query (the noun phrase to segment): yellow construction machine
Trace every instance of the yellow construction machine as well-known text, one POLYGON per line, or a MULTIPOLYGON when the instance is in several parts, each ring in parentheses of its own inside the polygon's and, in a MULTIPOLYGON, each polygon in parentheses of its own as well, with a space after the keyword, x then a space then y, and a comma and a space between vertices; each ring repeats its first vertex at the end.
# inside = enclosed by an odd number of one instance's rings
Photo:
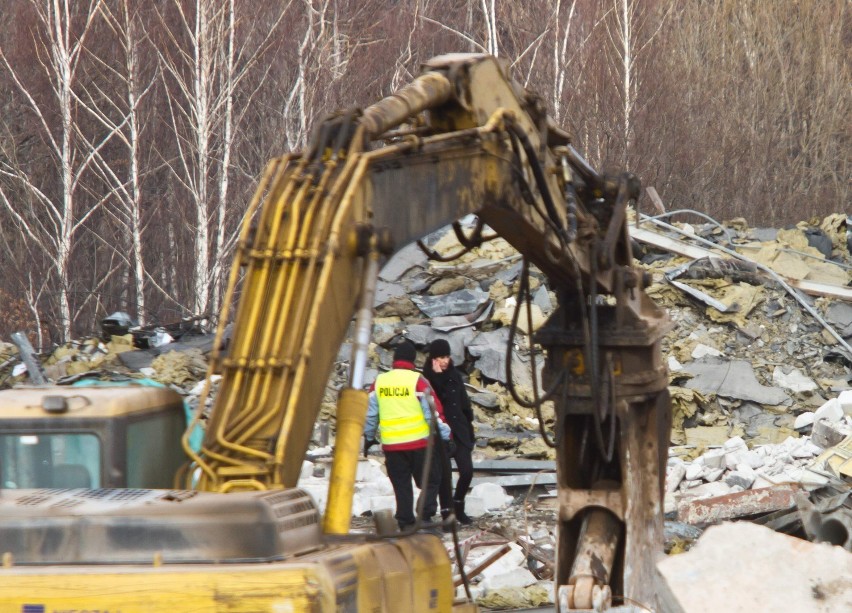
MULTIPOLYGON (((558 297, 559 308, 534 338, 545 354, 544 374, 533 399, 517 398, 534 408, 549 400, 556 408, 555 427, 542 427, 542 435, 556 448, 558 485, 556 597, 559 611, 655 608, 654 563, 662 542, 662 491, 670 413, 659 341, 670 326, 666 315, 645 295, 646 277, 632 265, 626 210, 639 194, 639 183, 631 174, 600 175, 573 149, 569 135, 554 125, 540 99, 509 78, 507 63, 486 55, 456 54, 433 57, 410 85, 370 107, 332 115, 319 124, 306 151, 272 160, 263 174, 242 232, 215 347, 220 347, 225 324, 234 321, 230 345, 211 359, 211 371, 222 375, 199 454, 183 442, 190 461, 178 476, 181 490, 101 489, 5 490, 0 498, 0 603, 3 611, 276 611, 475 611, 468 598, 456 599, 451 562, 439 538, 428 533, 350 532, 353 490, 367 402, 364 380, 377 275, 383 262, 402 247, 452 222, 464 251, 498 233, 545 274, 558 297), (298 488, 298 479, 331 367, 354 316, 350 382, 338 399, 336 440, 326 512, 322 519, 312 498, 298 488), (480 221, 469 235, 457 221, 472 213, 480 221)), ((530 296, 525 274, 521 281, 521 299, 530 296)))
POLYGON ((19 387, 0 391, 0 488, 15 489, 60 488, 166 488, 172 485, 173 476, 186 460, 180 441, 186 429, 185 405, 179 394, 168 388, 128 384, 113 385, 53 386, 48 385, 19 387))

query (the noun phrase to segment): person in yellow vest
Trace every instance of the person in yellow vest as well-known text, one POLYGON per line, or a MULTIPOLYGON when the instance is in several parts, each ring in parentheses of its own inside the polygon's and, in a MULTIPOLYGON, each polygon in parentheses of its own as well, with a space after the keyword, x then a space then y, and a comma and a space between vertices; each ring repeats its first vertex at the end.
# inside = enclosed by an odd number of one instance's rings
POLYGON ((385 457, 386 469, 394 490, 396 502, 395 517, 401 531, 415 524, 412 478, 421 491, 424 498, 423 516, 426 522, 430 522, 437 509, 437 497, 441 479, 440 451, 433 452, 427 484, 421 483, 434 411, 441 439, 449 441, 451 437, 450 429, 441 416, 440 404, 427 380, 415 370, 416 350, 411 341, 405 341, 395 348, 392 370, 379 375, 370 390, 367 417, 364 432, 366 448, 374 443, 378 431, 385 457))

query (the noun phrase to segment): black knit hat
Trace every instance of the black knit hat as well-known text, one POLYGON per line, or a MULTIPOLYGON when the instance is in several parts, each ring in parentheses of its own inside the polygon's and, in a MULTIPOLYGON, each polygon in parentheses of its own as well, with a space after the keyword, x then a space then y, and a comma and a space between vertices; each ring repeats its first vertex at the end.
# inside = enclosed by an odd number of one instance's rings
POLYGON ((393 358, 394 361, 405 361, 414 363, 416 359, 416 348, 410 341, 405 340, 395 347, 393 358))
POLYGON ((451 355, 451 350, 450 345, 447 340, 439 338, 432 341, 428 350, 429 358, 432 359, 451 355))

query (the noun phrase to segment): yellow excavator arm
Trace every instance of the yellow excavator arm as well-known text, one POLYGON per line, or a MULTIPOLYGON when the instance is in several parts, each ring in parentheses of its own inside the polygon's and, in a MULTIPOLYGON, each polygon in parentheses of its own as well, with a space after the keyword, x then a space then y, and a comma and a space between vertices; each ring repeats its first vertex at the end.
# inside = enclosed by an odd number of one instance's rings
MULTIPOLYGON (((547 352, 544 385, 557 408, 557 424, 547 435, 556 448, 559 495, 558 597, 564 610, 588 608, 622 595, 641 602, 653 602, 653 555, 661 546, 663 472, 669 425, 666 371, 661 359, 660 340, 670 325, 664 313, 646 297, 644 275, 632 266, 626 211, 639 192, 639 182, 629 174, 599 176, 572 147, 568 135, 554 126, 539 99, 511 80, 505 63, 486 55, 456 54, 437 57, 425 64, 421 76, 395 94, 363 110, 335 114, 319 124, 306 151, 273 160, 266 169, 246 217, 220 320, 222 327, 233 318, 233 333, 227 350, 212 355, 211 370, 222 374, 200 453, 186 449, 193 460, 182 476, 186 484, 212 491, 289 488, 296 485, 331 368, 352 319, 356 315, 350 386, 340 394, 335 455, 324 529, 329 534, 346 533, 349 524, 354 476, 367 399, 363 384, 376 278, 381 263, 398 249, 472 212, 546 274, 559 299, 559 308, 535 339, 547 352)), ((457 232, 466 247, 482 240, 481 224, 471 237, 457 232)))

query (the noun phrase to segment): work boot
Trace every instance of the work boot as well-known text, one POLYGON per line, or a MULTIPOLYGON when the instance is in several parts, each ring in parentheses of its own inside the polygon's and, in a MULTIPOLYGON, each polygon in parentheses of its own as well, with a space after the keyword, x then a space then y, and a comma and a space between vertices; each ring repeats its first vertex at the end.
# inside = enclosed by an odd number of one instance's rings
POLYGON ((441 509, 440 514, 441 512, 443 531, 445 533, 451 533, 453 530, 452 525, 452 521, 454 521, 455 517, 452 510, 448 509, 441 509))
POLYGON ((421 526, 417 532, 428 534, 432 534, 439 537, 442 537, 442 529, 440 524, 434 522, 432 516, 426 518, 421 522, 421 526))
POLYGON ((466 515, 465 510, 465 503, 464 499, 460 500, 454 500, 454 507, 456 520, 463 525, 469 525, 473 523, 473 519, 466 515))

